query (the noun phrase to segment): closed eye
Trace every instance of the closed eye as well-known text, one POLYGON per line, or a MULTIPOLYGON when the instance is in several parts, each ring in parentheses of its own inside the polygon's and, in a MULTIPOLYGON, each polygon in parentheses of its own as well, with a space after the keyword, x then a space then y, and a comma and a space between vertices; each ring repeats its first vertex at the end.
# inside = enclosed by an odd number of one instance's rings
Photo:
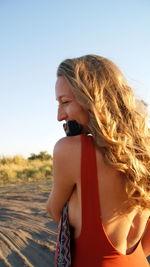
POLYGON ((65 101, 61 102, 62 105, 67 104, 70 102, 68 101, 65 101))

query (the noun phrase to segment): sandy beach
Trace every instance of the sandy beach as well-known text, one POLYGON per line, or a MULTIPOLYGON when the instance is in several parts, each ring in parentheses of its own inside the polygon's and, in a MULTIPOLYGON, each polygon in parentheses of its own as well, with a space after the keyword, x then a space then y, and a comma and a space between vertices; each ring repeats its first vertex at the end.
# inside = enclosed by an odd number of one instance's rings
POLYGON ((48 215, 45 208, 45 204, 50 190, 51 185, 50 181, 41 181, 30 184, 10 186, 6 186, 0 187, 0 258, 0 267, 25 267, 53 267, 54 255, 55 248, 57 235, 57 224, 52 221, 48 215))

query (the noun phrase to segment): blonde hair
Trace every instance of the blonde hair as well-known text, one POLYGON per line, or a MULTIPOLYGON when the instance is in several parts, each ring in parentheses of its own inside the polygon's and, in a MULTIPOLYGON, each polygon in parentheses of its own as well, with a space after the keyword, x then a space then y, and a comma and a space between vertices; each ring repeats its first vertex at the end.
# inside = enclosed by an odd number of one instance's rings
POLYGON ((58 67, 57 76, 63 76, 67 79, 78 102, 89 114, 89 131, 93 136, 95 142, 103 154, 106 164, 119 171, 124 173, 125 183, 128 200, 127 199, 128 207, 131 211, 134 207, 140 207, 140 209, 150 208, 150 141, 150 133, 148 127, 146 116, 138 111, 136 105, 136 99, 132 90, 125 79, 123 75, 116 65, 111 61, 103 57, 94 55, 88 55, 77 58, 64 60, 58 67))

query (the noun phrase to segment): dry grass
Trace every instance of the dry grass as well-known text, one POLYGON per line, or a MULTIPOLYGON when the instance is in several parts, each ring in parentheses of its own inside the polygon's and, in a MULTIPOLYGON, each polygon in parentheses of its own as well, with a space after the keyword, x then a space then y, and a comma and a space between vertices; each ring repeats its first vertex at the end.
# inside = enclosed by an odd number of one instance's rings
POLYGON ((48 179, 52 177, 52 159, 42 160, 38 159, 32 160, 26 159, 21 156, 16 156, 14 157, 3 157, 0 161, 0 185, 1 185, 9 183, 13 183, 14 184, 18 182, 30 182, 43 179, 48 179))

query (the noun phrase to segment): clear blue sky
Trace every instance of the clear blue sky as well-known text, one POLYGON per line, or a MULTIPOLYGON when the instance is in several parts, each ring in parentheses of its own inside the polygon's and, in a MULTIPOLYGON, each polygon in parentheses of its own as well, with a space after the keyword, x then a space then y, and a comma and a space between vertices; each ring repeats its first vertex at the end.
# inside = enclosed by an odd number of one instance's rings
POLYGON ((57 104, 55 100, 54 90, 57 66, 64 58, 80 56, 89 53, 93 53, 105 56, 114 61, 122 70, 132 85, 138 97, 143 99, 150 105, 150 0, 95 0, 91 1, 85 0, 54 0, 0 0, 0 126, 0 155, 10 155, 21 154, 25 156, 45 150, 51 153, 55 142, 64 135, 62 124, 56 121, 56 116, 57 104))

